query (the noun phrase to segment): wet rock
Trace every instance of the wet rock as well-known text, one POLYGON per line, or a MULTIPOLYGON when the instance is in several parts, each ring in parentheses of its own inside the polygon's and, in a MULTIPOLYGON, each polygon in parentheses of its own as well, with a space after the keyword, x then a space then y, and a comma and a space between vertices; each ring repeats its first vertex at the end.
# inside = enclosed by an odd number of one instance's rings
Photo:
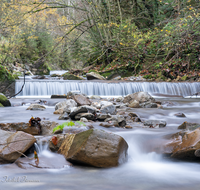
POLYGON ((36 141, 35 137, 29 134, 19 131, 15 133, 11 134, 10 132, 0 130, 0 143, 4 145, 0 145, 1 152, 0 157, 0 163, 7 163, 16 161, 22 154, 19 153, 23 153, 35 143, 36 141))
POLYGON ((11 104, 9 100, 8 100, 4 94, 0 93, 0 103, 5 107, 11 106, 11 104))
POLYGON ((196 157, 200 157, 200 149, 197 149, 194 153, 196 157))
POLYGON ((105 78, 99 74, 94 72, 91 72, 86 74, 87 80, 105 80, 105 78))
POLYGON ((89 120, 94 120, 94 115, 91 113, 78 113, 80 114, 75 115, 75 120, 79 120, 83 117, 89 120))
POLYGON ((101 101, 100 104, 101 107, 106 106, 113 105, 113 103, 108 101, 101 101))
POLYGON ((73 99, 74 96, 82 93, 78 90, 76 91, 69 91, 67 94, 67 99, 73 99))
POLYGON ((102 121, 103 121, 108 118, 111 118, 111 115, 109 114, 105 114, 97 113, 96 116, 97 120, 102 121))
POLYGON ((188 130, 192 131, 200 127, 200 124, 198 123, 194 123, 184 122, 177 128, 179 129, 188 130))
POLYGON ((88 122, 88 119, 84 117, 81 117, 80 121, 86 123, 84 122, 88 122))
POLYGON ((186 117, 184 113, 177 113, 173 115, 177 116, 175 117, 186 117))
POLYGON ((107 122, 111 121, 114 125, 114 126, 121 127, 125 127, 126 123, 126 121, 124 117, 120 115, 114 115, 116 116, 112 116, 112 117, 105 120, 105 122, 107 122))
POLYGON ((114 124, 112 123, 100 123, 99 125, 106 128, 114 127, 114 124))
POLYGON ((80 94, 78 95, 74 95, 73 99, 74 99, 78 106, 88 105, 92 105, 91 104, 90 100, 86 97, 80 94))
POLYGON ((101 104, 97 102, 92 102, 92 106, 98 109, 102 108, 101 107, 101 104))
POLYGON ((69 73, 66 73, 62 75, 63 79, 66 80, 84 80, 80 77, 69 73))
POLYGON ((86 126, 75 126, 69 127, 71 126, 67 126, 63 128, 63 133, 67 134, 65 133, 72 134, 76 134, 86 131, 90 129, 90 127, 86 126))
POLYGON ((66 135, 70 135, 68 134, 63 135, 65 134, 57 134, 59 135, 55 135, 49 139, 49 149, 53 152, 57 152, 60 147, 62 143, 65 138, 66 135), (57 139, 55 140, 52 139, 57 139))
POLYGON ((156 103, 144 103, 139 105, 143 108, 157 108, 158 107, 156 103))
POLYGON ((99 110, 95 110, 97 109, 91 106, 88 106, 84 105, 86 106, 81 106, 76 108, 72 110, 69 116, 71 116, 69 117, 73 119, 76 117, 74 116, 80 113, 88 113, 88 112, 93 114, 97 114, 95 113, 99 110))
POLYGON ((91 99, 96 99, 100 100, 101 98, 101 97, 97 95, 94 95, 89 98, 91 99))
POLYGON ((122 102, 124 98, 122 97, 118 97, 117 99, 116 97, 116 102, 122 102))
POLYGON ((108 105, 106 106, 102 106, 100 110, 100 113, 108 114, 115 115, 116 113, 116 107, 113 105, 108 105))
POLYGON ((128 116, 130 116, 131 120, 134 122, 141 122, 141 120, 137 114, 133 113, 129 113, 128 116))
POLYGON ((64 112, 66 113, 64 113, 57 119, 62 120, 68 120, 70 118, 68 113, 64 112))
POLYGON ((125 128, 127 129, 131 129, 134 128, 128 125, 126 125, 125 128))
POLYGON ((67 95, 51 95, 51 99, 66 99, 67 97, 67 95))
POLYGON ((52 113, 56 114, 63 114, 64 112, 64 108, 60 108, 58 109, 52 113))
POLYGON ((166 121, 156 120, 145 120, 147 121, 143 121, 144 126, 149 126, 149 128, 162 128, 166 126, 166 121))
POLYGON ((32 104, 25 110, 38 110, 43 111, 47 108, 45 106, 38 104, 32 104))
POLYGON ((101 130, 94 129, 90 129, 90 130, 77 134, 73 136, 71 135, 66 138, 65 139, 62 144, 58 152, 64 155, 67 160, 73 163, 79 163, 89 165, 96 167, 114 167, 125 162, 127 158, 127 152, 128 146, 126 142, 123 138, 118 135, 110 133, 105 132, 101 130))
POLYGON ((137 100, 133 100, 128 106, 128 107, 135 108, 140 108, 140 105, 138 101, 137 100))
POLYGON ((144 103, 146 105, 152 103, 156 102, 155 101, 155 99, 147 92, 137 92, 132 94, 125 96, 127 97, 124 97, 123 103, 130 103, 128 104, 133 103, 131 102, 135 100, 138 101, 140 106, 143 107, 144 103))
POLYGON ((55 106, 55 110, 57 110, 61 108, 62 109, 64 110, 62 111, 68 112, 68 110, 72 107, 77 107, 77 103, 73 100, 72 99, 68 99, 68 100, 63 101, 56 104, 55 106))
POLYGON ((28 123, 22 122, 18 122, 20 123, 0 123, 0 129, 8 131, 12 131, 14 132, 18 131, 22 131, 26 133, 28 133, 34 135, 39 135, 40 133, 40 129, 36 126, 30 126, 30 124, 28 123))
POLYGON ((176 106, 178 104, 176 102, 166 101, 165 101, 161 103, 162 106, 167 107, 176 106))
POLYGON ((199 153, 200 145, 200 128, 198 128, 191 132, 181 132, 174 134, 167 145, 166 144, 165 151, 171 152, 171 157, 174 158, 182 160, 192 161, 199 160, 198 151, 199 153))
POLYGON ((51 135, 53 131, 54 128, 59 125, 59 123, 52 121, 41 121, 40 124, 42 128, 42 135, 51 135))

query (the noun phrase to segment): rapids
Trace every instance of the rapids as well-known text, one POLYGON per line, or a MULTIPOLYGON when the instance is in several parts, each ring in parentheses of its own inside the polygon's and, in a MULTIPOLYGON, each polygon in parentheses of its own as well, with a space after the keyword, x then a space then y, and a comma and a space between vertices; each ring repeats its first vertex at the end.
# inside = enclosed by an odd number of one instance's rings
MULTIPOLYGON (((60 190, 64 189, 75 190, 83 189, 84 190, 144 190, 166 190, 170 189, 177 190, 200 190, 200 163, 179 162, 171 160, 153 151, 156 147, 166 141, 165 136, 177 132, 177 127, 185 121, 192 122, 196 122, 200 123, 199 110, 200 103, 198 98, 185 99, 180 97, 165 97, 157 95, 156 99, 160 101, 171 101, 177 103, 172 107, 167 106, 162 109, 157 109, 139 108, 134 111, 143 119, 161 119, 167 121, 167 127, 159 129, 153 129, 135 128, 131 129, 109 128, 104 128, 94 123, 94 126, 104 130, 118 134, 125 138, 129 146, 128 153, 129 157, 128 162, 118 167, 105 169, 101 169, 89 167, 77 166, 70 166, 66 165, 60 169, 58 166, 64 163, 63 156, 48 151, 48 147, 38 141, 39 157, 43 162, 49 161, 56 169, 20 169, 14 164, 0 166, 0 190, 8 189, 11 190, 17 189, 24 190, 60 190), (179 112, 183 112, 187 118, 178 118, 173 115, 179 112)), ((11 122, 28 121, 31 116, 36 117, 38 116, 44 119, 63 123, 58 120, 58 116, 53 114, 55 104, 62 100, 54 99, 47 99, 47 109, 44 111, 30 111, 26 110, 29 104, 37 99, 29 99, 13 98, 11 101, 13 107, 0 108, 0 122, 11 122)))

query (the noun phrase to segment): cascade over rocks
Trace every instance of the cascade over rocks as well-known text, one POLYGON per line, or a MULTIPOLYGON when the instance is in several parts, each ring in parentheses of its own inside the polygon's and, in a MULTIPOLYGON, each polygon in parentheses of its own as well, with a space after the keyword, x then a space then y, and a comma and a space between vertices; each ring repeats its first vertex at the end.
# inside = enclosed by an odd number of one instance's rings
POLYGON ((6 131, 0 130, 0 144, 4 144, 2 145, 0 145, 0 151, 1 149, 0 158, 0 163, 6 163, 13 162, 18 159, 21 155, 19 152, 23 153, 35 143, 36 141, 35 137, 29 134, 19 131, 15 133, 10 132, 6 131))
POLYGON ((105 78, 99 74, 95 72, 91 72, 86 74, 87 80, 105 80, 105 78))
POLYGON ((117 166, 125 162, 127 158, 127 153, 128 145, 124 139, 118 135, 95 129, 90 129, 90 130, 74 135, 74 134, 67 136, 63 142, 58 152, 64 155, 67 160, 73 163, 83 164, 92 166, 97 167, 112 167, 117 166))

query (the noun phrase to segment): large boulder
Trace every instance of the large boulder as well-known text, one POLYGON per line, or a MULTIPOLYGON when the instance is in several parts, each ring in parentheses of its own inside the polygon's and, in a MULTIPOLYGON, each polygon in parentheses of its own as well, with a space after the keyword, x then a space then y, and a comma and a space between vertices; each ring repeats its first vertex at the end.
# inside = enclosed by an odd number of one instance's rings
POLYGON ((132 94, 125 96, 127 97, 124 97, 123 103, 129 103, 132 107, 132 102, 135 101, 139 102, 139 106, 141 107, 145 107, 149 104, 151 104, 155 102, 155 99, 147 92, 137 92, 132 94))
POLYGON ((105 78, 99 74, 95 72, 91 72, 86 74, 87 80, 105 80, 105 78))
POLYGON ((4 107, 11 106, 11 104, 9 100, 8 100, 4 94, 0 93, 0 105, 1 103, 4 107))
POLYGON ((0 130, 0 144, 1 142, 0 149, 0 163, 7 163, 16 161, 22 154, 20 153, 23 153, 31 147, 36 141, 35 137, 29 134, 19 131, 15 133, 11 134, 11 133, 6 131, 0 130))
POLYGON ((22 122, 18 122, 20 123, 0 123, 0 129, 8 131, 16 132, 17 131, 22 131, 26 133, 28 133, 34 135, 39 135, 40 133, 40 129, 36 126, 30 126, 30 124, 28 123, 22 122))
POLYGON ((105 131, 94 129, 90 129, 90 130, 74 135, 74 134, 67 136, 63 142, 58 152, 64 155, 67 160, 73 163, 75 163, 89 165, 96 167, 112 167, 117 166, 125 162, 127 158, 127 153, 128 145, 124 139, 120 136, 115 134, 105 132, 105 131))
POLYGON ((187 160, 191 161, 196 160, 200 160, 198 152, 200 148, 200 128, 195 129, 197 130, 186 132, 188 131, 182 131, 175 134, 169 139, 169 143, 165 146, 165 153, 171 154, 171 157, 174 158, 183 160, 187 160))
POLYGON ((87 105, 91 105, 91 103, 89 99, 81 94, 77 95, 73 95, 75 96, 73 98, 78 105, 79 106, 87 105))

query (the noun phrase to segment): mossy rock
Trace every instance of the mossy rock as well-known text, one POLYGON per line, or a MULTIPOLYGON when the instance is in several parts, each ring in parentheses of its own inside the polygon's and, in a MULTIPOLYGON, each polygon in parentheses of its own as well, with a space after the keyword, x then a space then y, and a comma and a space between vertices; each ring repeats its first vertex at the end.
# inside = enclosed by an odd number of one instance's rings
POLYGON ((6 107, 8 106, 12 106, 11 105, 10 101, 5 97, 7 96, 4 96, 4 95, 0 93, 0 104, 1 104, 6 107))
POLYGON ((66 74, 62 75, 63 79, 66 80, 83 80, 83 79, 75 75, 68 73, 64 73, 66 74))
POLYGON ((5 107, 1 104, 0 102, 0 107, 5 107))

